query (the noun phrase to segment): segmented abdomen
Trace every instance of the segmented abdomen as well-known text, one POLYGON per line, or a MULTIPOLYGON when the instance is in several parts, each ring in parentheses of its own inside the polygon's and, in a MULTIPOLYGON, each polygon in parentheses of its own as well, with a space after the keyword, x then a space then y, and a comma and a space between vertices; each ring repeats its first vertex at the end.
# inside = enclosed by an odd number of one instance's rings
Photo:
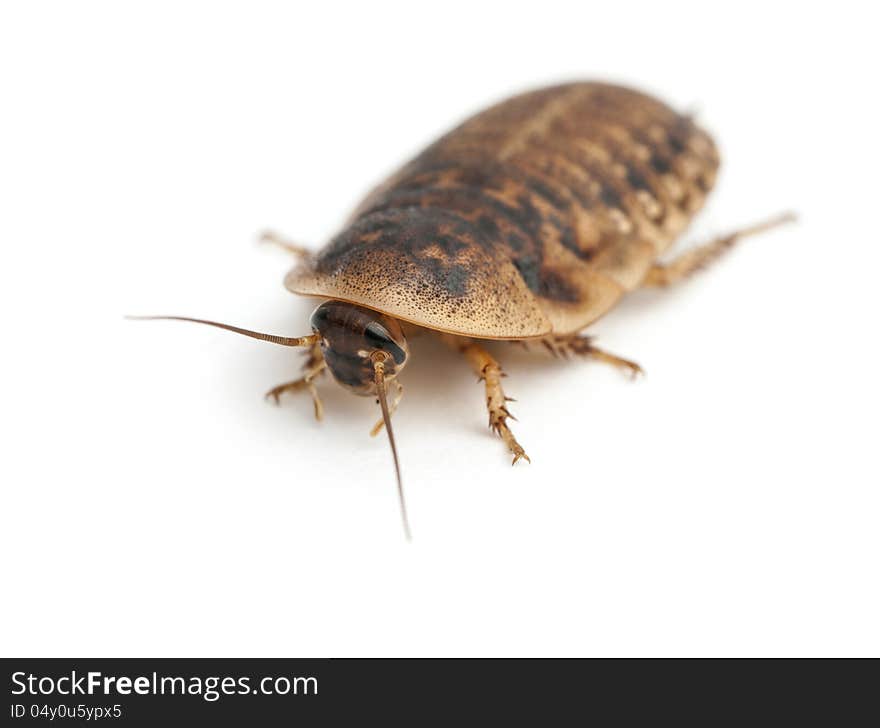
POLYGON ((501 246, 559 331, 580 329, 610 308, 624 292, 637 286, 654 260, 681 233, 713 185, 719 162, 713 141, 690 120, 655 99, 628 89, 597 83, 578 83, 544 89, 512 98, 473 117, 429 147, 367 198, 354 217, 395 209, 436 208, 453 213, 475 225, 489 245, 501 246))

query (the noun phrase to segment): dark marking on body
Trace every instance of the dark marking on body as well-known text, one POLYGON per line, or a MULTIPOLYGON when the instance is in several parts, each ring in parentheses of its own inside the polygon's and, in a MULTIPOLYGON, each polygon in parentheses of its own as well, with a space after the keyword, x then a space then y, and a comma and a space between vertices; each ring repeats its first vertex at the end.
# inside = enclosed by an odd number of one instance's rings
POLYGON ((434 295, 465 296, 472 274, 466 266, 457 261, 461 254, 475 247, 484 248, 479 230, 472 224, 455 213, 433 208, 412 207, 386 209, 366 215, 332 241, 317 263, 318 272, 331 275, 351 251, 360 248, 360 243, 369 245, 374 251, 389 251, 410 260, 425 278, 434 295), (370 242, 362 242, 366 235, 370 242))
POLYGON ((491 237, 497 236, 500 232, 498 223, 489 216, 484 214, 477 218, 476 223, 479 230, 484 234, 491 237))
POLYGON ((583 248, 579 247, 573 224, 565 227, 559 242, 568 250, 581 260, 588 261, 593 258, 596 252, 595 248, 583 248))
POLYGON ((465 266, 427 255, 419 257, 419 262, 435 281, 441 282, 439 290, 452 297, 463 297, 468 291, 472 273, 465 266))
POLYGON ((540 269, 541 260, 533 255, 523 255, 513 259, 513 264, 517 269, 529 289, 535 292, 541 290, 540 269))
POLYGON ((558 271, 544 268, 540 271, 538 292, 541 296, 555 301, 569 303, 577 303, 581 298, 580 291, 561 275, 558 271))
POLYGON ((627 174, 626 178, 628 183, 635 189, 650 190, 650 185, 641 173, 631 165, 627 165, 627 174))
POLYGON ((670 148, 677 154, 681 154, 686 150, 688 140, 694 132, 694 125, 690 118, 686 116, 679 116, 675 123, 671 125, 667 132, 667 138, 670 148))
POLYGON ((669 160, 661 156, 655 151, 651 156, 649 163, 654 170, 659 174, 665 174, 669 172, 671 168, 669 160))
POLYGON ((600 198, 603 203, 604 204, 611 208, 622 209, 623 205, 622 199, 618 192, 610 186, 606 184, 602 184, 601 187, 600 198))
MULTIPOLYGON (((454 235, 446 234, 440 234, 435 237, 433 242, 442 250, 445 255, 452 259, 456 257, 461 251, 465 250, 469 247, 468 243, 464 242, 461 238, 454 235)), ((466 234, 463 230, 458 230, 457 235, 462 236, 466 234)))

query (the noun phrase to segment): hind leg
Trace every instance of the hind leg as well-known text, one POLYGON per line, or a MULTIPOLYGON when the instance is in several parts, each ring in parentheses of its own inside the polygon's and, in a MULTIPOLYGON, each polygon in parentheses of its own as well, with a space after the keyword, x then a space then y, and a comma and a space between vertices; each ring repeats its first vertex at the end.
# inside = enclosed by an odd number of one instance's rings
POLYGON ((265 397, 273 399, 276 405, 280 403, 280 395, 286 392, 297 392, 305 389, 309 391, 313 400, 315 418, 320 421, 323 417, 323 406, 313 382, 319 376, 323 373, 326 367, 319 345, 315 344, 306 353, 306 360, 303 366, 304 376, 299 379, 284 383, 273 388, 266 393, 265 397))
POLYGON ((642 283, 642 287, 668 287, 688 277, 695 272, 704 268, 716 260, 743 238, 760 233, 795 220, 794 213, 786 213, 777 217, 718 238, 708 243, 683 253, 667 263, 656 263, 649 270, 642 283))
POLYGON ((474 341, 466 338, 447 335, 440 335, 446 344, 463 355, 480 380, 485 383, 486 401, 489 418, 489 425, 502 439, 513 456, 513 465, 522 458, 530 463, 530 459, 513 435, 507 423, 507 419, 515 419, 507 409, 506 402, 512 400, 504 394, 500 379, 505 376, 499 363, 482 347, 474 341))

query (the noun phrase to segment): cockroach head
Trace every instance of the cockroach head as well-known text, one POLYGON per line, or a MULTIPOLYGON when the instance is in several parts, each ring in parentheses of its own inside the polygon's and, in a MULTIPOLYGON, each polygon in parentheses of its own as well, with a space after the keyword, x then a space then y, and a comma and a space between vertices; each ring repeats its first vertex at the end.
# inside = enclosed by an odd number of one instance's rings
POLYGON ((310 322, 313 331, 318 337, 323 356, 329 370, 338 383, 358 395, 376 395, 376 364, 381 362, 385 381, 393 379, 405 366, 408 356, 408 346, 399 322, 395 319, 384 314, 343 301, 331 300, 320 305, 312 314, 310 322))

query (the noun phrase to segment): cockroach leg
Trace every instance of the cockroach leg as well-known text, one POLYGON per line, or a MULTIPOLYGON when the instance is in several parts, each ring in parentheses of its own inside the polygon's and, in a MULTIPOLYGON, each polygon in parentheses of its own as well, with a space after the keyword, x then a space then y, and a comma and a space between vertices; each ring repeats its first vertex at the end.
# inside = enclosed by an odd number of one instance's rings
POLYGON ((589 358, 609 364, 625 372, 633 379, 644 374, 644 370, 637 363, 602 350, 594 345, 592 337, 573 335, 571 336, 559 336, 549 337, 541 340, 541 344, 555 356, 566 358, 573 356, 589 358))
POLYGON ((501 385, 501 378, 505 376, 499 363, 479 344, 470 339, 442 334, 441 339, 449 346, 463 355, 479 378, 485 385, 487 407, 489 415, 489 425, 502 439, 513 456, 512 465, 522 458, 530 463, 530 459, 516 439, 507 424, 507 419, 515 419, 506 407, 506 403, 513 400, 506 396, 501 385))
POLYGON ((683 253, 667 263, 655 263, 649 270, 642 283, 642 287, 667 287, 676 283, 703 269, 716 260, 743 238, 764 232, 783 224, 796 221, 796 216, 790 212, 717 238, 710 242, 683 253))
POLYGON ((313 253, 306 248, 295 243, 273 231, 264 231, 259 237, 259 242, 272 244, 285 250, 298 258, 309 258, 313 253))
POLYGON ((314 385, 310 379, 304 377, 299 379, 281 384, 268 391, 265 396, 274 400, 276 404, 280 404, 280 395, 285 392, 296 392, 307 388, 313 399, 315 417, 318 421, 322 421, 324 411, 322 402, 314 385))
POLYGON ((297 392, 306 389, 310 392, 313 400, 315 417, 318 421, 322 420, 324 411, 322 402, 314 385, 314 380, 324 372, 326 364, 318 344, 314 344, 306 353, 307 357, 303 367, 304 376, 299 379, 281 384, 273 388, 266 393, 265 397, 273 399, 276 405, 280 403, 280 395, 286 392, 297 392))
MULTIPOLYGON (((396 387, 396 392, 395 397, 389 408, 389 416, 394 415, 403 395, 403 386, 397 379, 393 380, 396 387)), ((370 431, 370 436, 375 437, 382 429, 384 425, 384 419, 379 419, 370 431)))

